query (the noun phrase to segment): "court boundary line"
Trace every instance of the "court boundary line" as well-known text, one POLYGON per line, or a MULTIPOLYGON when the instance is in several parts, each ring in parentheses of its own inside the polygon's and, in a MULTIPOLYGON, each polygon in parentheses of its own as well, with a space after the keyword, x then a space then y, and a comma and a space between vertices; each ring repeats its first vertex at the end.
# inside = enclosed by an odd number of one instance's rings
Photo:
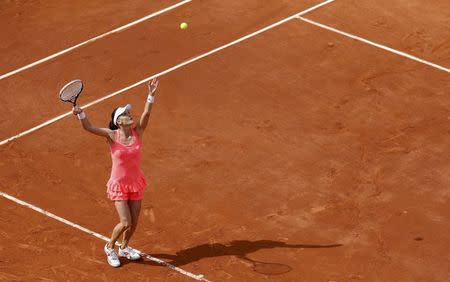
MULTIPOLYGON (((109 242, 109 238, 105 236, 65 219, 45 210, 26 202, 21 200, 1 191, 0 190, 0 195, 9 200, 38 212, 56 220, 77 229, 89 234, 102 240, 109 242)), ((209 282, 202 273, 197 275, 182 269, 155 257, 149 255, 136 249, 135 250, 142 256, 154 262, 169 268, 179 273, 187 276, 196 280, 201 281, 209 282)), ((116 244, 118 246, 120 245, 117 241, 116 244)))
POLYGON ((426 65, 430 66, 439 70, 444 71, 450 73, 450 69, 440 65, 431 62, 420 58, 402 51, 397 50, 393 48, 377 43, 372 41, 337 29, 300 16, 296 18, 315 26, 331 31, 350 38, 370 45, 395 54, 426 65))
MULTIPOLYGON (((218 52, 222 50, 246 40, 266 31, 276 27, 284 23, 331 3, 336 0, 327 0, 293 15, 279 21, 233 41, 216 48, 210 51, 190 59, 158 73, 141 80, 129 86, 84 105, 80 107, 85 109, 96 104, 122 93, 149 81, 152 79, 166 74, 184 66, 192 63, 218 52)), ((16 139, 31 133, 37 130, 53 123, 67 116, 72 115, 72 112, 68 112, 58 116, 20 133, 4 140, 0 142, 0 146, 8 143, 16 139)))
POLYGON ((111 34, 119 32, 147 20, 174 9, 182 5, 192 2, 192 0, 185 0, 178 3, 158 11, 143 17, 139 19, 127 24, 114 29, 105 33, 103 33, 97 36, 65 49, 34 62, 26 65, 17 69, 4 74, 0 76, 0 80, 2 80, 13 75, 40 64, 41 64, 54 58, 64 54, 88 44, 98 40, 111 34))

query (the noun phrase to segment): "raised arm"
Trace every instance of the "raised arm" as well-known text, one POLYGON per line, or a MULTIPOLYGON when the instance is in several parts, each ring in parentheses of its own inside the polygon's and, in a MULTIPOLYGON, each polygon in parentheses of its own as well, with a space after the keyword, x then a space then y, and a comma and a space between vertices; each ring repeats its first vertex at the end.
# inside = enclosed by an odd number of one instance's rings
POLYGON ((77 106, 73 108, 73 114, 78 116, 78 118, 79 118, 83 128, 87 131, 99 136, 105 137, 109 139, 110 139, 114 138, 112 137, 114 133, 111 129, 107 128, 99 128, 92 125, 86 116, 86 115, 82 109, 77 106))
POLYGON ((152 107, 153 101, 154 103, 154 98, 159 81, 156 77, 149 82, 148 86, 149 92, 146 103, 145 104, 144 111, 142 114, 138 124, 137 123, 136 129, 137 133, 138 133, 140 137, 147 126, 149 119, 152 107))

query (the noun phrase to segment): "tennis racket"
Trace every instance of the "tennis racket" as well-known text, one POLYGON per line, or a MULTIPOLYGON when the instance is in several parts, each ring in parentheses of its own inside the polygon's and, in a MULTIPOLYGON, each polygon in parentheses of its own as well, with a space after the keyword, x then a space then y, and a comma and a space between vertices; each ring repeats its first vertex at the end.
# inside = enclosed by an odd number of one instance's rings
POLYGON ((62 102, 69 102, 73 104, 74 108, 76 106, 76 102, 83 89, 83 84, 81 80, 73 80, 68 83, 62 87, 59 93, 59 96, 62 102))

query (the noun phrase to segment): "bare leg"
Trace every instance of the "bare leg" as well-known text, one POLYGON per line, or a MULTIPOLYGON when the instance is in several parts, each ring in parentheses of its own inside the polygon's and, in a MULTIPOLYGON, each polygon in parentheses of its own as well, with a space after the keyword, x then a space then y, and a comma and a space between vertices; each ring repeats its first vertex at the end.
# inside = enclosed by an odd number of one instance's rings
POLYGON ((120 218, 120 223, 117 224, 113 230, 112 235, 108 244, 109 249, 110 248, 114 248, 116 242, 120 235, 125 231, 131 228, 132 224, 132 221, 130 209, 127 201, 115 201, 115 206, 120 218))
POLYGON ((129 199, 128 204, 130 210, 131 220, 131 227, 123 232, 123 240, 121 246, 123 248, 127 247, 129 241, 134 233, 136 229, 140 212, 141 206, 141 200, 130 200, 129 199))

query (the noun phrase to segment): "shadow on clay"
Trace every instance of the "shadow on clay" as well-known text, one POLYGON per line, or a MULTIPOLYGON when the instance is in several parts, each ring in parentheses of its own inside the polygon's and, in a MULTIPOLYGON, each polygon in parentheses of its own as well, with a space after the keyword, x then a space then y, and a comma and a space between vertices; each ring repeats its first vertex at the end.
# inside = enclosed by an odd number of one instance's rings
MULTIPOLYGON (((148 254, 154 257, 164 260, 168 263, 179 267, 202 259, 223 256, 233 256, 249 263, 254 271, 266 275, 279 275, 291 271, 292 269, 289 265, 277 263, 256 261, 247 257, 247 255, 262 249, 281 248, 296 248, 300 249, 315 248, 333 248, 343 246, 342 244, 317 245, 315 244, 290 244, 283 242, 268 240, 259 240, 255 241, 241 240, 237 240, 223 244, 218 243, 212 244, 204 244, 178 251, 176 254, 164 254, 160 253, 148 254)), ((136 263, 158 266, 162 266, 161 265, 149 260, 144 259, 133 262, 136 263)), ((123 264, 131 263, 128 261, 123 261, 123 264)))

